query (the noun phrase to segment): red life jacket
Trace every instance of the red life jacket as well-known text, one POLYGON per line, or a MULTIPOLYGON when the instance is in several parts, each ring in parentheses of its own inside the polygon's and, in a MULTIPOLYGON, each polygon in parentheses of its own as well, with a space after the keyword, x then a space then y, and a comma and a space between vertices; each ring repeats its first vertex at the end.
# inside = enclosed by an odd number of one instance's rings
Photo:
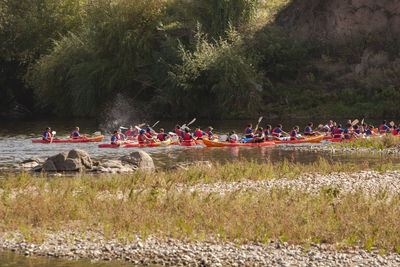
POLYGON ((140 134, 138 137, 138 143, 140 144, 144 144, 146 141, 146 139, 142 136, 146 134, 140 134))
POLYGON ((338 132, 343 129, 339 128, 336 128, 334 132, 334 136, 332 137, 337 138, 341 138, 342 137, 342 133, 338 132))
POLYGON ((195 137, 200 138, 203 136, 203 132, 201 131, 196 131, 195 133, 195 137))
POLYGON ((182 130, 180 129, 175 129, 175 134, 178 134, 176 135, 181 136, 182 132, 182 130))
POLYGON ((157 136, 157 138, 161 141, 165 141, 164 136, 165 133, 159 133, 157 136))
POLYGON ((117 140, 115 141, 118 141, 120 139, 118 134, 115 134, 111 136, 111 142, 116 142, 114 141, 113 141, 113 137, 116 137, 117 140))
POLYGON ((79 132, 75 131, 74 130, 71 134, 71 136, 74 140, 74 138, 79 138, 79 132), (78 136, 73 135, 77 132, 78 134, 78 136))
POLYGON ((42 139, 45 140, 51 139, 52 135, 50 132, 45 131, 43 134, 42 139), (48 133, 48 137, 45 137, 46 133, 48 133))
POLYGON ((191 141, 192 140, 192 136, 188 133, 184 133, 183 138, 184 141, 191 141))
POLYGON ((133 136, 134 134, 133 135, 134 131, 135 130, 131 129, 126 132, 126 136, 133 136))
POLYGON ((312 128, 310 126, 306 126, 304 130, 304 134, 311 134, 312 132, 312 128), (309 130, 306 129, 310 128, 309 129, 309 130))
POLYGON ((152 133, 151 132, 147 132, 145 133, 148 138, 152 138, 152 133))
POLYGON ((272 135, 278 137, 280 136, 280 133, 277 133, 276 130, 281 129, 279 127, 275 127, 272 132, 272 135))

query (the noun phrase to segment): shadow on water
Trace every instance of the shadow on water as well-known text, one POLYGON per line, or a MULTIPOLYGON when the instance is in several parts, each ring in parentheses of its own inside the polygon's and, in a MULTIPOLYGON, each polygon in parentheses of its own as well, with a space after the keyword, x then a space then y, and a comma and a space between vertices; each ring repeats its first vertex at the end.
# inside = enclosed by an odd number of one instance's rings
MULTIPOLYGON (((36 267, 116 267, 123 266, 130 267, 137 266, 126 262, 117 261, 107 262, 102 261, 96 262, 92 262, 89 260, 71 260, 59 259, 44 257, 30 256, 28 257, 21 255, 9 252, 0 252, 0 267, 19 267, 23 266, 36 267)), ((157 267, 155 264, 148 267, 157 267)))

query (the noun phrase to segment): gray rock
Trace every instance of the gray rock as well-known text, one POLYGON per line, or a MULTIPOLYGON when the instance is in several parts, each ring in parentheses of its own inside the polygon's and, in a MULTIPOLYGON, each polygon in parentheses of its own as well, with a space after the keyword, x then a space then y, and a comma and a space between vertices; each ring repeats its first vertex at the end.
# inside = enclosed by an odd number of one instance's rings
POLYGON ((153 160, 148 153, 147 153, 143 151, 136 151, 134 152, 133 152, 128 155, 121 157, 120 160, 124 163, 135 166, 138 169, 145 171, 150 171, 148 172, 154 171, 155 168, 153 160))
POLYGON ((57 171, 57 169, 53 161, 49 160, 48 160, 43 164, 42 169, 44 171, 49 171, 47 172, 57 171))

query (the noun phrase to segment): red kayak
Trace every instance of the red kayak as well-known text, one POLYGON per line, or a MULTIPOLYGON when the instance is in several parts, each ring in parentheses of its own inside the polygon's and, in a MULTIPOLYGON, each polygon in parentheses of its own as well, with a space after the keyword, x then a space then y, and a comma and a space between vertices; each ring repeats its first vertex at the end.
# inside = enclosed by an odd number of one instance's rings
POLYGON ((99 136, 90 138, 86 138, 68 139, 53 139, 52 141, 42 140, 32 140, 32 143, 81 143, 96 142, 100 142, 104 139, 104 135, 99 136))

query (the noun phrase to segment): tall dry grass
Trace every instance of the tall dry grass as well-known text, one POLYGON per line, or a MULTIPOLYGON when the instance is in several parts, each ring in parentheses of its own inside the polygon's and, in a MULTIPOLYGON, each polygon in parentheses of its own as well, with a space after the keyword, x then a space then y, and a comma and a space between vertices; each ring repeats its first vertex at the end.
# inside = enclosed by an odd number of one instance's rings
POLYGON ((370 148, 374 149, 379 150, 390 148, 399 147, 400 145, 400 137, 394 136, 390 134, 386 134, 388 135, 378 136, 371 136, 367 138, 360 138, 350 142, 343 142, 339 144, 339 145, 343 147, 360 148, 370 148))

